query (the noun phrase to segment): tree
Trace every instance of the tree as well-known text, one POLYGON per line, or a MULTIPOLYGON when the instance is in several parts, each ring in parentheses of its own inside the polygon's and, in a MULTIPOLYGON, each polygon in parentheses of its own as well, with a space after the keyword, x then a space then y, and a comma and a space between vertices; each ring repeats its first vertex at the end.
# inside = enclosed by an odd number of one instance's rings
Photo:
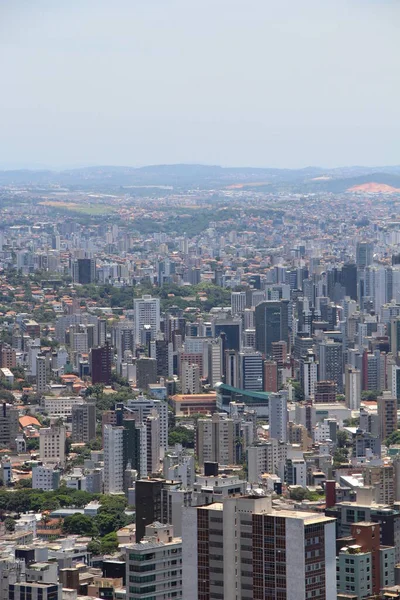
POLYGON ((386 446, 390 446, 400 444, 400 431, 398 428, 397 430, 393 432, 388 436, 384 442, 386 446))
POLYGON ((16 521, 12 518, 11 517, 7 517, 4 522, 6 530, 6 531, 10 532, 14 532, 15 530, 15 525, 16 521))
POLYGON ((81 514, 75 514, 65 518, 63 524, 63 532, 69 534, 73 534, 88 535, 93 536, 97 534, 97 529, 95 521, 91 517, 81 514))
POLYGON ((95 539, 90 542, 89 543, 87 547, 88 552, 92 553, 94 555, 100 555, 101 553, 101 542, 97 539, 95 539))
POLYGON ((26 447, 27 451, 31 452, 39 450, 39 438, 29 438, 26 442, 26 447))
POLYGON ((95 396, 96 400, 100 400, 102 398, 104 389, 104 385, 102 384, 95 384, 91 386, 90 386, 86 389, 85 394, 86 397, 91 396, 95 396))
POLYGON ((305 397, 304 398, 304 393, 302 388, 300 382, 296 381, 293 381, 291 382, 294 390, 294 393, 295 401, 303 401, 305 397))
POLYGON ((361 392, 361 399, 364 400, 372 400, 372 401, 376 400, 379 394, 379 391, 373 390, 366 390, 361 392))
POLYGON ((20 479, 16 484, 16 488, 21 489, 28 488, 32 488, 32 478, 27 478, 23 479, 20 479))
POLYGON ((340 448, 344 448, 347 446, 349 439, 348 441, 348 436, 346 431, 342 430, 339 430, 337 433, 337 447, 340 448))
POLYGON ((117 535, 115 532, 111 532, 103 537, 101 540, 101 552, 104 554, 111 554, 115 553, 118 549, 118 540, 117 535))
POLYGON ((348 450, 345 448, 338 448, 335 452, 333 456, 333 465, 334 467, 338 467, 342 464, 347 464, 348 460, 348 450))
POLYGON ((170 431, 168 437, 168 443, 171 447, 176 444, 182 444, 183 447, 188 448, 194 448, 194 431, 182 426, 177 426, 170 431))

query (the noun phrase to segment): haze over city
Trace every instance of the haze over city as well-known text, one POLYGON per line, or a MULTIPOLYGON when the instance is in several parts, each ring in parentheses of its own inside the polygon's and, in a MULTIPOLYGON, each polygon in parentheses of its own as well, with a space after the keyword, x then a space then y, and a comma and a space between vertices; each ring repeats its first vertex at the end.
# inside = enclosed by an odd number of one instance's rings
POLYGON ((0 168, 39 167, 59 168, 100 164, 136 166, 165 163, 199 163, 232 166, 287 167, 397 164, 400 127, 398 108, 400 100, 398 31, 400 4, 397 0, 228 0, 94 0, 59 2, 51 0, 0 0, 2 91, 0 98, 0 126, 2 134, 0 168))

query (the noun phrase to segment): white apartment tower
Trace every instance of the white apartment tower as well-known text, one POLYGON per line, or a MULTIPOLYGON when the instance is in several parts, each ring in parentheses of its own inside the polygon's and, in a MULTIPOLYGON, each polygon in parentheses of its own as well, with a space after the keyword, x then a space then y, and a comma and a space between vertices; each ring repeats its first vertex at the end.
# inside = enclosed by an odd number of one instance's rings
POLYGON ((346 365, 345 370, 345 392, 346 406, 352 410, 359 410, 360 406, 361 398, 361 372, 360 370, 349 365, 346 365))
POLYGON ((139 345, 142 339, 142 332, 146 327, 150 332, 151 340, 156 339, 156 335, 160 328, 160 302, 159 298, 154 298, 149 295, 143 295, 141 299, 134 299, 134 321, 135 343, 139 345))
POLYGON ((36 390, 38 394, 45 394, 47 387, 47 377, 46 360, 45 356, 37 356, 36 361, 36 390))
POLYGON ((231 295, 231 311, 233 316, 238 315, 243 313, 245 308, 246 308, 246 292, 242 291, 243 292, 232 292, 231 295))
POLYGON ((200 374, 199 365, 195 364, 190 364, 186 361, 181 364, 181 380, 182 394, 196 394, 200 393, 200 374))
POLYGON ((123 448, 123 443, 124 427, 108 425, 104 425, 104 494, 116 494, 123 493, 124 489, 123 485, 124 481, 123 448))
POLYGON ((287 438, 287 425, 288 421, 287 400, 286 395, 278 393, 271 393, 269 397, 269 435, 271 439, 275 439, 286 442, 287 438))

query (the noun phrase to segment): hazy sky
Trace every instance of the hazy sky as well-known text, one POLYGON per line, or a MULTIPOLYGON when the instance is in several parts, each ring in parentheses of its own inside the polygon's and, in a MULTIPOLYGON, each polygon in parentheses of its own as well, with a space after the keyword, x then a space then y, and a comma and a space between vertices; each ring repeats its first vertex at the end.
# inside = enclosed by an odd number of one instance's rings
POLYGON ((22 166, 139 165, 177 162, 247 166, 301 167, 308 165, 334 166, 356 164, 375 165, 400 164, 400 0, 0 0, 0 167, 22 166))

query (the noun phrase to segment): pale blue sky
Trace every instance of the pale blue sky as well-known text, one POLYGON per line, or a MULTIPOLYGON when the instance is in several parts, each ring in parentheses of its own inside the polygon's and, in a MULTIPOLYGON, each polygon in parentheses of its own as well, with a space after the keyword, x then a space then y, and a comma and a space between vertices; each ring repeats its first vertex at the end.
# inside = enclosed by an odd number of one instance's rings
POLYGON ((0 0, 0 167, 47 165, 57 167, 97 164, 141 166, 147 164, 190 162, 236 166, 299 167, 310 165, 333 166, 357 164, 374 165, 400 164, 400 0, 0 0))

